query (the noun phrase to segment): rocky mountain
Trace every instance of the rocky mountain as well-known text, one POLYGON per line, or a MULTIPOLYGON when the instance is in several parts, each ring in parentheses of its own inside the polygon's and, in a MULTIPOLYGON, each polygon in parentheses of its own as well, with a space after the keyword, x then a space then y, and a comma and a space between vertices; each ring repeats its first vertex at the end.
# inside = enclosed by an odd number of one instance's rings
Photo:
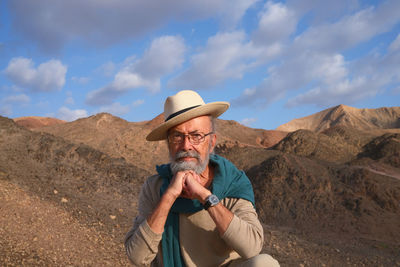
MULTIPOLYGON (((163 115, 158 116, 152 120, 138 123, 126 121, 107 113, 101 113, 96 115, 81 119, 68 123, 48 126, 34 129, 35 131, 46 132, 63 138, 76 143, 84 143, 105 153, 114 157, 122 157, 128 162, 134 165, 138 165, 150 171, 154 171, 155 164, 161 164, 168 161, 168 154, 165 142, 146 142, 145 137, 150 131, 164 120, 163 115), (142 159, 145 154, 146 159, 142 159)), ((233 121, 218 120, 216 125, 219 144, 227 146, 238 144, 242 146, 268 147, 273 145, 280 141, 288 133, 280 131, 270 131, 250 128, 233 121)))
POLYGON ((159 164, 168 159, 166 148, 159 142, 146 142, 144 136, 151 130, 147 124, 149 122, 132 123, 107 113, 101 113, 99 114, 67 123, 38 128, 34 131, 46 132, 63 138, 74 143, 81 143, 86 144, 115 158, 122 158, 128 162, 136 166, 141 165, 142 168, 154 171, 154 163, 159 164), (142 159, 145 154, 147 157, 148 161, 142 159))
POLYGON ((344 105, 340 105, 335 107, 327 109, 312 115, 306 117, 295 119, 278 127, 277 130, 291 132, 299 129, 303 129, 320 132, 334 126, 346 126, 361 130, 385 129, 400 128, 400 107, 386 107, 375 109, 359 109, 344 105))
MULTIPOLYGON (((400 226, 398 222, 400 218, 400 133, 390 133, 378 135, 341 126, 336 126, 318 134, 307 130, 299 130, 291 133, 276 145, 269 149, 248 147, 242 148, 238 146, 229 148, 219 147, 218 153, 228 158, 245 171, 253 183, 256 199, 257 210, 261 220, 268 225, 287 227, 292 235, 298 236, 296 230, 306 234, 308 241, 312 240, 322 246, 328 245, 332 250, 328 253, 339 256, 339 251, 353 251, 351 258, 358 258, 356 265, 374 266, 378 264, 369 257, 381 253, 383 249, 373 249, 374 246, 379 247, 383 244, 388 248, 387 256, 392 257, 393 261, 379 261, 382 266, 398 265, 400 256, 396 254, 400 247, 400 226)), ((324 265, 333 266, 353 265, 345 261, 338 262, 322 257, 319 261, 315 261, 308 266, 324 265)), ((285 248, 291 250, 284 256, 291 257, 293 252, 292 248, 305 240, 297 237, 295 241, 289 242, 285 248)), ((294 262, 284 262, 290 266, 295 266, 294 262)), ((311 248, 303 244, 306 251, 311 248)), ((275 242, 268 242, 273 247, 275 242)), ((279 254, 279 249, 273 251, 279 254)))
POLYGON ((365 222, 361 220, 361 216, 368 215, 374 218, 387 213, 395 219, 400 219, 400 133, 388 133, 380 136, 341 126, 336 126, 322 133, 316 133, 306 130, 300 130, 290 133, 276 145, 268 149, 262 148, 218 147, 217 152, 233 161, 236 165, 245 170, 255 185, 255 190, 259 204, 260 216, 270 223, 282 220, 281 224, 288 225, 290 220, 298 228, 316 228, 332 225, 330 231, 341 230, 354 225, 353 234, 364 227, 376 227, 373 231, 361 231, 372 235, 376 238, 382 238, 383 234, 379 230, 387 231, 387 239, 396 236, 391 242, 396 242, 399 225, 393 221, 386 221, 388 225, 384 228, 381 227, 385 222, 365 222), (348 210, 355 202, 366 210, 360 210, 360 206, 349 215, 348 210), (323 222, 321 215, 330 217, 323 222), (376 213, 368 208, 377 207, 376 213), (345 220, 351 218, 355 219, 350 223, 345 220))
MULTIPOLYGON (((388 119, 374 123, 378 127, 371 130, 340 124, 319 130, 297 130, 292 132, 270 131, 249 128, 233 121, 217 120, 218 144, 215 152, 226 157, 246 172, 253 184, 258 214, 264 226, 265 242, 263 251, 271 254, 279 260, 282 266, 400 266, 400 223, 400 129, 386 129, 388 119)), ((143 180, 154 171, 154 165, 169 160, 164 142, 146 142, 145 137, 150 130, 163 121, 163 117, 159 116, 149 121, 132 123, 106 113, 102 113, 72 122, 39 127, 31 131, 4 117, 0 117, 0 232, 0 266, 52 266, 56 265, 89 266, 124 266, 128 264, 123 247, 123 237, 130 227, 136 213, 138 192, 143 180)), ((366 121, 369 115, 364 118, 358 116, 358 121, 366 121)), ((320 125, 330 125, 321 119, 320 125)))

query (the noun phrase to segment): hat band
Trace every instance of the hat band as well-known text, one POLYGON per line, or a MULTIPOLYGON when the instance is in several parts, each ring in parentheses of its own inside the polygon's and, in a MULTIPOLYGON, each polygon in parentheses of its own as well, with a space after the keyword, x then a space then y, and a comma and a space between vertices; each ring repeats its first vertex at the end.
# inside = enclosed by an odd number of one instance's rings
POLYGON ((194 106, 187 108, 181 110, 174 113, 167 117, 169 118, 165 119, 165 122, 185 112, 197 107, 201 106, 202 105, 198 105, 194 106))

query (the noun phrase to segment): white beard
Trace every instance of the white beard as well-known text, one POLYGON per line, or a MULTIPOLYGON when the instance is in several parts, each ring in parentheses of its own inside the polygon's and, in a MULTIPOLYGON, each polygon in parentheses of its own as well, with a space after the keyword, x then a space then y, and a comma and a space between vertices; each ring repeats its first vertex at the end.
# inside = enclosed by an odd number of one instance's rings
POLYGON ((178 151, 173 159, 170 154, 171 166, 171 170, 174 176, 177 172, 182 171, 191 170, 200 175, 202 173, 203 173, 207 166, 209 162, 209 153, 207 153, 205 160, 201 160, 200 156, 197 152, 193 151, 178 151), (197 161, 180 161, 178 160, 183 157, 192 157, 197 159, 197 161))

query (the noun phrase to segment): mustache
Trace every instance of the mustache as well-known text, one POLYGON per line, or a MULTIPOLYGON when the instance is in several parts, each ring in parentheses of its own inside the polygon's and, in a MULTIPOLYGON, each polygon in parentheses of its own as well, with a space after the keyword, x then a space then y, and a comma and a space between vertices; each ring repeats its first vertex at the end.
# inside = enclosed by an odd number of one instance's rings
POLYGON ((200 160, 200 154, 195 151, 181 151, 177 152, 174 158, 175 161, 180 159, 181 158, 188 157, 197 158, 195 159, 200 160))

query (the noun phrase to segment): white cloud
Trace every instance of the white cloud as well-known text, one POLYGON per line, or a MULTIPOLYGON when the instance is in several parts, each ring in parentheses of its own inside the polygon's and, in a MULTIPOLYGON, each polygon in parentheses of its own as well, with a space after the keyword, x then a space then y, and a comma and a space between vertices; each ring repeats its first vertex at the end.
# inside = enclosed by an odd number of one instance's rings
POLYGON ((57 117, 60 119, 67 121, 72 121, 76 120, 80 118, 83 118, 88 116, 88 114, 86 110, 80 109, 72 110, 66 107, 62 107, 58 110, 57 117))
POLYGON ((169 0, 161 1, 135 0, 98 1, 90 0, 86 1, 74 0, 65 1, 61 0, 39 0, 33 1, 15 0, 10 2, 9 7, 15 20, 13 26, 18 31, 25 37, 36 42, 45 52, 57 51, 70 40, 81 39, 100 47, 143 36, 144 34, 164 26, 171 19, 184 22, 199 19, 222 17, 222 22, 225 27, 229 24, 236 25, 248 8, 253 4, 256 0, 224 0, 220 1, 210 0, 199 1, 195 0, 169 0))
POLYGON ((24 94, 20 94, 18 95, 10 95, 0 99, 0 115, 4 116, 9 117, 12 115, 13 111, 13 106, 16 105, 25 105, 29 103, 30 103, 30 97, 24 94))
POLYGON ((278 62, 274 62, 268 69, 268 76, 257 86, 245 90, 239 98, 234 100, 233 104, 265 106, 285 96, 290 91, 301 91, 302 93, 289 100, 287 104, 289 106, 312 104, 319 106, 334 105, 341 103, 351 104, 362 99, 373 97, 387 87, 400 82, 400 74, 398 70, 399 54, 396 50, 398 39, 394 40, 388 49, 390 54, 384 56, 374 53, 363 57, 366 59, 354 58, 350 61, 344 57, 346 51, 378 35, 390 30, 394 25, 400 21, 400 17, 396 11, 400 8, 400 1, 386 1, 379 6, 367 8, 342 17, 332 22, 326 22, 320 25, 312 26, 297 36, 292 43, 288 43, 286 50, 278 62))
POLYGON ((310 90, 304 94, 301 94, 293 98, 288 101, 287 106, 291 107, 295 106, 311 104, 316 104, 319 106, 330 106, 334 105, 341 104, 353 103, 367 97, 372 97, 377 93, 376 88, 368 88, 368 84, 366 84, 366 80, 362 78, 359 78, 351 81, 347 80, 341 81, 340 83, 336 83, 330 86, 327 85, 324 89, 318 87, 310 90))
POLYGON ((258 120, 255 118, 246 118, 244 119, 240 122, 244 125, 249 127, 250 126, 258 120))
POLYGON ((391 43, 389 47, 389 51, 392 52, 400 50, 400 34, 398 34, 396 39, 391 43))
POLYGON ((197 54, 193 55, 191 61, 191 67, 170 81, 167 86, 182 89, 205 89, 210 88, 228 79, 237 79, 241 78, 244 72, 253 66, 254 61, 261 51, 252 47, 251 43, 247 42, 245 33, 240 31, 225 33, 220 33, 214 36, 210 37, 205 48, 197 54))
POLYGON ((73 105, 75 102, 73 97, 69 96, 70 97, 67 97, 64 103, 67 105, 73 105))
POLYGON ((256 93, 256 89, 252 88, 246 88, 243 93, 245 96, 252 96, 256 93))
POLYGON ((137 100, 132 103, 133 108, 134 107, 137 107, 143 105, 145 101, 143 99, 139 99, 137 100))
POLYGON ((13 103, 20 104, 26 104, 30 102, 30 97, 24 94, 21 94, 17 95, 13 95, 5 97, 1 102, 5 104, 15 104, 13 103))
POLYGON ((71 105, 75 104, 75 101, 73 97, 73 92, 71 91, 67 91, 66 94, 67 97, 64 102, 65 105, 71 105))
POLYGON ((270 45, 278 42, 286 41, 292 33, 296 30, 297 20, 295 13, 282 3, 275 3, 268 1, 265 5, 263 10, 260 15, 259 23, 258 28, 253 35, 253 41, 257 44, 266 45, 270 45))
MULTIPOLYGON (((160 77, 173 71, 177 68, 181 66, 184 60, 184 56, 185 48, 184 41, 181 37, 171 36, 164 36, 154 40, 151 45, 149 49, 145 51, 143 58, 139 60, 133 65, 131 70, 136 73, 145 80, 154 81, 159 81, 160 77)), ((159 85, 155 88, 148 88, 152 91, 159 91, 159 85)))
POLYGON ((77 83, 82 85, 87 84, 90 80, 90 78, 88 77, 75 77, 75 76, 71 78, 71 80, 77 83))
POLYGON ((358 0, 341 0, 329 1, 307 0, 297 1, 299 0, 287 0, 286 3, 292 10, 294 10, 298 17, 307 16, 307 20, 310 24, 314 25, 318 24, 329 23, 333 21, 336 21, 345 14, 350 14, 354 12, 357 8, 360 8, 360 4, 358 0))
POLYGON ((168 82, 168 87, 172 88, 187 89, 208 89, 213 88, 230 79, 240 79, 248 72, 263 64, 267 63, 274 59, 279 55, 283 53, 290 36, 296 29, 296 13, 281 3, 274 3, 268 1, 265 5, 263 10, 259 15, 259 22, 256 30, 249 36, 243 31, 238 31, 220 32, 209 38, 205 47, 197 50, 198 52, 191 56, 191 66, 168 82))
POLYGON ((334 52, 341 51, 368 40, 376 35, 387 31, 397 23, 399 22, 398 10, 400 9, 400 1, 387 1, 376 7, 370 7, 359 11, 354 14, 342 17, 341 19, 334 23, 324 24, 309 28, 306 32, 296 38, 294 45, 296 46, 296 53, 305 49, 308 50, 315 50, 319 52, 334 52))
POLYGON ((4 71, 5 75, 13 82, 18 86, 35 91, 49 92, 50 91, 60 90, 64 86, 65 82, 65 76, 67 71, 67 67, 57 60, 50 60, 41 64, 36 68, 34 68, 34 64, 32 60, 22 57, 12 58, 7 67, 4 71))
POLYGON ((234 29, 236 25, 244 15, 249 8, 259 1, 260 0, 230 0, 224 3, 224 5, 225 5, 221 15, 222 24, 224 29, 234 29))
POLYGON ((400 86, 398 86, 394 88, 391 90, 391 92, 394 96, 395 95, 399 94, 400 96, 400 86))
MULTIPOLYGON (((339 104, 351 104, 364 99, 373 97, 387 89, 400 85, 400 73, 398 70, 400 59, 400 50, 394 50, 389 53, 384 55, 372 54, 348 64, 347 70, 339 75, 335 75, 335 71, 332 71, 335 79, 331 81, 328 78, 324 83, 323 79, 318 85, 307 92, 299 95, 289 100, 288 106, 294 106, 308 104, 316 104, 320 106, 329 106, 339 104)), ((342 68, 339 65, 337 69, 342 68)))
POLYGON ((95 73, 98 73, 105 76, 106 77, 110 77, 114 75, 116 67, 116 64, 110 61, 103 64, 95 70, 95 73))
POLYGON ((323 87, 330 84, 335 84, 341 81, 347 74, 346 64, 343 57, 339 54, 329 55, 313 53, 308 53, 304 52, 296 57, 288 59, 284 64, 277 66, 271 67, 268 72, 268 76, 264 81, 254 88, 244 90, 240 98, 233 101, 233 104, 245 105, 256 104, 265 106, 283 97, 288 90, 298 90, 307 86, 311 83, 316 82, 323 87))
POLYGON ((40 109, 46 109, 50 107, 51 103, 47 100, 42 100, 36 103, 35 104, 36 107, 40 109))
MULTIPOLYGON (((387 36, 380 44, 372 44, 384 33, 395 30, 400 20, 398 13, 400 6, 399 0, 388 0, 368 3, 355 0, 319 1, 312 0, 296 1, 262 1, 256 7, 264 6, 256 16, 240 23, 243 16, 257 0, 188 1, 180 0, 168 0, 161 2, 156 10, 152 9, 151 1, 142 0, 136 1, 119 0, 113 1, 84 1, 38 0, 33 3, 17 0, 10 3, 15 18, 14 26, 28 38, 35 40, 44 48, 61 48, 67 41, 83 39, 101 46, 140 36, 172 20, 178 23, 207 18, 221 20, 224 30, 212 28, 215 33, 204 46, 193 48, 188 67, 181 71, 186 47, 181 37, 166 36, 155 39, 143 54, 128 58, 121 64, 107 62, 98 69, 104 76, 113 77, 111 82, 87 94, 86 103, 123 110, 123 105, 112 104, 116 98, 133 89, 145 89, 153 93, 161 90, 165 78, 174 77, 167 85, 176 89, 203 89, 216 88, 228 80, 254 78, 251 84, 256 86, 246 89, 234 103, 266 105, 290 94, 289 106, 308 104, 325 105, 339 101, 354 101, 373 96, 386 88, 395 88, 400 74, 397 70, 399 60, 400 34, 385 48, 387 36), (260 66, 255 74, 250 77, 244 75, 260 66), (369 54, 363 61, 358 58, 360 53, 369 54), (260 72, 266 73, 265 77, 257 81, 260 72), (365 52, 366 47, 374 46, 370 51, 365 52), (378 54, 388 52, 391 57, 378 54), (251 30, 256 25, 257 29, 251 30)), ((39 70, 30 59, 19 58, 18 67, 10 68, 7 75, 16 85, 36 91, 47 91, 60 89, 64 84, 53 89, 40 83, 47 79, 37 78, 39 70)), ((199 36, 207 32, 197 27, 193 35, 195 45, 202 41, 199 36)), ((138 101, 127 105, 132 108, 143 103, 138 101)), ((80 77, 72 77, 78 83, 80 77)))
MULTIPOLYGON (((14 93, 23 92, 24 90, 24 89, 19 87, 14 84, 10 85, 2 85, 0 89, 1 90, 6 92, 10 92, 14 93)), ((3 72, 4 74, 4 71, 3 72)))
POLYGON ((126 60, 126 65, 116 74, 112 83, 104 87, 91 92, 87 95, 86 102, 91 105, 106 105, 111 103, 116 98, 129 90, 137 88, 144 88, 154 93, 160 91, 160 79, 164 76, 170 74, 182 65, 184 58, 185 46, 182 38, 174 36, 164 36, 154 40, 146 51, 141 59, 137 59, 131 57, 126 60))
POLYGON ((12 109, 10 105, 1 105, 0 108, 0 114, 1 116, 10 117, 12 114, 12 109))
POLYGON ((112 105, 104 106, 100 107, 98 112, 105 112, 109 113, 113 115, 119 116, 127 114, 130 110, 130 107, 128 106, 121 105, 121 104, 117 102, 115 103, 110 104, 112 105))

